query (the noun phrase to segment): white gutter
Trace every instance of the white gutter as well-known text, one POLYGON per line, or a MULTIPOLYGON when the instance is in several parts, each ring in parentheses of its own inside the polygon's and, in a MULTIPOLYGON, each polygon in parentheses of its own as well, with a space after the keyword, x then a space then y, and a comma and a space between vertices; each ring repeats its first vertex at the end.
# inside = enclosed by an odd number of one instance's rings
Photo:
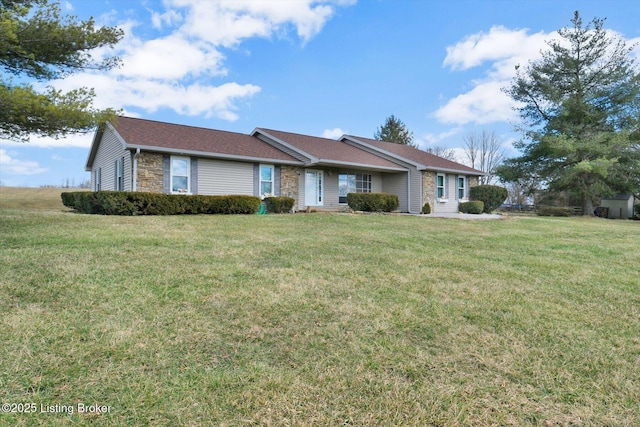
POLYGON ((140 154, 140 148, 137 148, 135 153, 133 157, 133 168, 132 187, 132 191, 137 191, 137 174, 138 158, 140 154))

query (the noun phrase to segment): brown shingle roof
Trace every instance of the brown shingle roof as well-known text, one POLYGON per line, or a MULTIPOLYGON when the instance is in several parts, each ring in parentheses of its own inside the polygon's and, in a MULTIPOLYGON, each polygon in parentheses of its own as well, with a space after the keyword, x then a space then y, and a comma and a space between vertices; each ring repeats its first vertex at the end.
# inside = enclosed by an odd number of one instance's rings
POLYGON ((264 134, 272 136, 293 146, 298 149, 319 159, 319 163, 345 163, 393 169, 399 170, 403 168, 395 163, 338 140, 311 136, 268 129, 259 128, 258 131, 264 134))
POLYGON ((129 146, 138 147, 149 147, 169 149, 173 151, 180 150, 187 152, 199 152, 211 154, 278 160, 290 162, 298 160, 251 135, 190 126, 126 117, 118 117, 116 121, 112 123, 116 130, 129 146))
POLYGON ((354 139, 400 156, 425 166, 429 169, 451 170, 470 173, 470 174, 485 175, 482 171, 445 159, 422 150, 405 145, 383 141, 355 136, 348 136, 354 139))

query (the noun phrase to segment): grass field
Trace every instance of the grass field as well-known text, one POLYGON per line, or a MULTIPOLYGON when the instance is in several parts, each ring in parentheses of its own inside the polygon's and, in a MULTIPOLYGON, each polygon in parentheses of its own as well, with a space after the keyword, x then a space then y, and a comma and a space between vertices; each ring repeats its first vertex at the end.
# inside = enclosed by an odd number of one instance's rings
POLYGON ((371 426, 574 426, 635 426, 640 420, 640 222, 579 218, 521 218, 492 221, 467 221, 407 216, 330 214, 223 216, 119 217, 81 215, 68 212, 59 202, 59 190, 0 189, 0 402, 15 404, 0 411, 0 425, 371 426))

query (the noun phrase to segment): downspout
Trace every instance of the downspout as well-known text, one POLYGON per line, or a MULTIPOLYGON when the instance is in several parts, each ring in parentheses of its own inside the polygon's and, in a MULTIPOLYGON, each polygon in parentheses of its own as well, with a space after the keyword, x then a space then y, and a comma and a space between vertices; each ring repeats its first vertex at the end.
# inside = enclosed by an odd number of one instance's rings
POLYGON ((137 176, 138 158, 140 154, 140 148, 137 148, 135 153, 133 157, 133 168, 132 187, 132 191, 137 191, 137 176))

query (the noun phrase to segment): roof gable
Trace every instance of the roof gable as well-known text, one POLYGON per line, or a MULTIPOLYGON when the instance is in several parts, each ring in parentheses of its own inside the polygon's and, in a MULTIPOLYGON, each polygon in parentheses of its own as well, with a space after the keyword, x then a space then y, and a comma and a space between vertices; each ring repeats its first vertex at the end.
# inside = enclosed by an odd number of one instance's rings
POLYGON ((384 158, 338 140, 268 129, 258 128, 254 131, 254 135, 258 133, 269 138, 275 138, 276 142, 282 143, 283 141, 289 147, 295 150, 302 155, 310 159, 310 163, 366 167, 372 167, 381 169, 398 170, 405 170, 400 165, 384 158))
POLYGON ((142 148, 172 152, 199 153, 210 156, 214 155, 226 157, 273 160, 298 163, 297 159, 282 151, 250 135, 239 133, 176 124, 126 117, 118 117, 112 125, 126 143, 128 148, 142 148))
POLYGON ((481 171, 453 161, 451 161, 419 149, 406 145, 349 135, 345 135, 341 139, 363 144, 391 155, 398 156, 402 160, 407 160, 418 165, 422 169, 461 172, 474 175, 486 175, 481 171))

